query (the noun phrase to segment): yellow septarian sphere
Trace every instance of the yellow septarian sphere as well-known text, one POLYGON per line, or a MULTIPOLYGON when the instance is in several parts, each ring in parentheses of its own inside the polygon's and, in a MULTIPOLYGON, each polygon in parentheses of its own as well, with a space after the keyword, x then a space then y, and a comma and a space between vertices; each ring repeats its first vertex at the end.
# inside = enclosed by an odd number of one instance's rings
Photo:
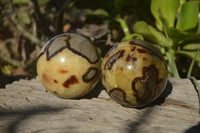
POLYGON ((101 66, 102 74, 102 83, 106 90, 109 95, 118 103, 124 106, 129 107, 142 107, 150 103, 160 96, 166 86, 167 80, 167 70, 165 62, 162 56, 159 51, 147 43, 143 41, 137 40, 127 41, 121 42, 113 47, 110 51, 108 51, 104 58, 101 66))
POLYGON ((53 94, 59 97, 64 98, 74 98, 81 97, 85 95, 92 90, 97 81, 99 77, 100 69, 100 61, 98 57, 97 52, 94 45, 90 41, 84 37, 80 35, 72 33, 65 33, 56 36, 49 40, 45 45, 41 51, 38 58, 37 65, 37 70, 38 76, 41 82, 46 89, 53 94))

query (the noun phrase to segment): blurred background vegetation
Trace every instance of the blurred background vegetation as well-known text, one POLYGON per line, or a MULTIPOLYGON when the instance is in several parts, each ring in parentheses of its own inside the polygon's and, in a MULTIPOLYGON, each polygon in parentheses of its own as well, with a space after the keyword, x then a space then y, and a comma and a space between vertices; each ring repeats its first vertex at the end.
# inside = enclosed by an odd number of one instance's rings
POLYGON ((31 78, 36 76, 36 67, 37 55, 41 48, 48 39, 58 34, 66 32, 74 32, 79 33, 89 38, 96 45, 100 52, 102 57, 109 48, 117 42, 136 38, 150 42, 161 51, 167 63, 170 77, 185 78, 192 76, 200 80, 200 55, 199 51, 200 47, 200 0, 0 0, 0 16, 1 17, 0 26, 0 84, 4 82, 6 83, 11 81, 18 77, 26 77, 31 78))

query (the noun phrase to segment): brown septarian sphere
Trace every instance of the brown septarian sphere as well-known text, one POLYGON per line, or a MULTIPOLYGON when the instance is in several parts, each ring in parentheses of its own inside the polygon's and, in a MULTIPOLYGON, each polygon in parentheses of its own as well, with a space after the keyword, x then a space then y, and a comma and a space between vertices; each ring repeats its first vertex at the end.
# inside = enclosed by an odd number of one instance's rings
POLYGON ((101 78, 103 86, 105 87, 107 92, 111 97, 113 99, 118 103, 124 106, 129 107, 141 107, 145 106, 160 96, 166 86, 167 80, 167 69, 164 60, 159 52, 155 48, 143 41, 137 40, 127 41, 121 42, 113 47, 105 56, 101 66, 102 74, 102 78, 101 78))
POLYGON ((38 58, 37 65, 37 72, 40 80, 43 85, 48 91, 57 96, 63 98, 75 98, 83 96, 87 94, 93 88, 99 77, 100 69, 100 61, 98 57, 97 52, 93 44, 87 39, 80 35, 71 33, 65 33, 56 36, 49 40, 45 45, 41 51, 38 58))

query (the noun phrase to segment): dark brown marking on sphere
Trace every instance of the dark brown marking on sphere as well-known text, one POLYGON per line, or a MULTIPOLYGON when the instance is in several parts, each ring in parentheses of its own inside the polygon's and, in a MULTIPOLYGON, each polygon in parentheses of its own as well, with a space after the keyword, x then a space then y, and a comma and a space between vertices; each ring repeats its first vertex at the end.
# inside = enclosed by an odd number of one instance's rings
POLYGON ((56 55, 61 52, 68 47, 65 47, 67 46, 62 47, 50 55, 49 54, 49 49, 53 42, 58 38, 64 36, 69 37, 69 35, 63 34, 59 35, 58 35, 54 37, 50 40, 48 45, 47 45, 45 49, 46 49, 46 59, 49 60, 56 55))
POLYGON ((79 81, 75 75, 72 75, 71 77, 66 80, 63 84, 63 85, 65 88, 69 88, 71 85, 79 83, 79 81))
MULTIPOLYGON (((56 55, 61 52, 65 49, 67 48, 75 54, 80 56, 86 59, 89 63, 93 64, 97 63, 99 59, 97 57, 97 60, 93 62, 92 61, 91 62, 89 58, 76 50, 72 48, 71 49, 70 42, 70 41, 72 37, 70 35, 66 34, 62 34, 57 36, 56 36, 50 40, 49 44, 47 45, 44 51, 46 51, 46 56, 47 60, 49 60, 56 55), (50 55, 49 53, 49 49, 54 40, 56 40, 58 38, 63 36, 67 37, 66 38, 64 41, 66 42, 66 46, 64 46, 60 48, 56 51, 50 55)), ((38 58, 44 53, 43 51, 39 56, 38 58)))
POLYGON ((61 69, 58 71, 62 74, 64 74, 68 73, 68 71, 63 69, 61 69))
POLYGON ((134 62, 138 59, 134 57, 132 59, 133 63, 134 62))
MULTIPOLYGON (((130 46, 131 45, 135 45, 140 46, 146 49, 147 50, 149 50, 145 52, 149 53, 150 55, 157 56, 160 60, 164 60, 162 54, 157 50, 159 49, 157 49, 151 45, 151 44, 144 41, 138 40, 133 40, 129 41, 130 46)), ((145 51, 143 50, 142 49, 137 52, 142 53, 145 51)))
POLYGON ((147 71, 148 71, 149 67, 143 67, 142 69, 143 69, 142 73, 143 73, 144 76, 147 71))
POLYGON ((61 48, 55 52, 50 56, 49 55, 49 51, 48 50, 46 51, 47 55, 48 56, 46 56, 48 61, 53 57, 64 50, 65 49, 67 48, 65 47, 63 47, 61 48))
POLYGON ((149 79, 151 80, 147 80, 147 85, 150 90, 152 88, 154 92, 156 88, 157 90, 158 85, 160 81, 159 82, 159 77, 157 69, 155 66, 156 65, 151 65, 148 67, 144 67, 143 70, 143 75, 145 75, 149 79), (152 80, 153 79, 155 80, 152 80))
POLYGON ((135 44, 133 40, 129 41, 129 44, 134 45, 135 44))
POLYGON ((128 55, 126 58, 126 62, 128 62, 132 60, 132 62, 134 62, 138 59, 137 58, 132 56, 133 54, 132 55, 128 55))
POLYGON ((143 76, 142 77, 138 77, 133 80, 132 83, 132 90, 134 91, 134 95, 136 98, 137 103, 138 103, 142 106, 149 103, 149 102, 153 102, 150 100, 153 100, 156 95, 157 94, 155 94, 158 87, 159 82, 157 69, 156 68, 154 65, 150 65, 149 67, 144 67, 142 72, 143 76), (140 89, 145 89, 145 90, 144 94, 140 93, 140 89))
POLYGON ((129 54, 126 58, 126 62, 129 62, 131 60, 131 56, 129 54))
POLYGON ((57 92, 55 91, 52 92, 55 94, 57 94, 57 92))
POLYGON ((72 37, 69 35, 68 36, 65 40, 66 44, 70 42, 68 41, 70 41, 72 37))
POLYGON ((71 47, 70 43, 70 39, 67 38, 66 40, 65 38, 66 46, 69 50, 75 54, 84 58, 90 63, 92 64, 96 64, 97 63, 99 59, 97 57, 97 60, 93 61, 91 61, 88 57, 76 50, 71 47))
POLYGON ((48 43, 42 52, 39 54, 38 59, 46 52, 46 56, 47 60, 51 60, 49 59, 53 56, 49 57, 49 51, 48 50, 50 46, 51 46, 53 41, 57 38, 63 36, 67 36, 63 34, 53 37, 51 40, 50 39, 48 43))
POLYGON ((108 93, 112 99, 116 101, 118 103, 124 106, 128 107, 132 107, 133 105, 126 100, 126 92, 120 88, 113 88, 112 91, 111 89, 109 93, 108 93))
POLYGON ((38 55, 37 60, 44 54, 44 51, 43 51, 38 55))
POLYGON ((143 49, 138 49, 136 50, 140 53, 149 53, 147 50, 143 49))
POLYGON ((59 82, 55 79, 53 79, 54 83, 58 83, 59 82))
POLYGON ((111 70, 112 67, 115 62, 122 57, 123 57, 125 50, 121 50, 119 51, 110 57, 106 63, 105 64, 104 69, 107 70, 111 70))
POLYGON ((124 68, 123 70, 123 67, 120 67, 121 72, 123 72, 124 68))
POLYGON ((46 58, 47 62, 49 59, 50 61, 49 52, 48 50, 51 45, 53 41, 52 41, 46 46, 45 50, 46 54, 46 58))
POLYGON ((137 46, 133 46, 132 48, 131 46, 131 51, 135 51, 136 47, 137 46))
POLYGON ((39 55, 37 59, 38 59, 44 54, 47 49, 47 45, 44 49, 39 55))
POLYGON ((49 83, 51 79, 44 73, 43 75, 42 73, 42 77, 44 81, 49 83))
MULTIPOLYGON (((139 96, 139 92, 136 88, 136 83, 141 81, 142 79, 143 81, 143 77, 139 77, 135 78, 132 82, 132 89, 134 92, 134 94, 133 94, 136 98, 136 102, 142 104, 145 102, 143 100, 142 97, 139 96)), ((145 88, 146 88, 146 84, 141 84, 140 87, 145 88)))
POLYGON ((85 82, 89 82, 93 80, 98 74, 98 68, 90 67, 87 71, 82 77, 82 80, 85 82), (95 71, 95 73, 92 77, 88 78, 88 75, 91 71, 95 71))
POLYGON ((156 97, 156 94, 158 94, 160 90, 161 88, 162 90, 161 86, 162 88, 162 79, 159 79, 158 82, 156 90, 155 88, 154 96, 152 97, 156 97))
POLYGON ((145 57, 141 58, 144 60, 147 60, 147 58, 145 57))
POLYGON ((115 51, 115 50, 118 46, 119 45, 115 45, 109 50, 108 55, 107 53, 105 57, 108 58, 109 58, 109 55, 115 51))

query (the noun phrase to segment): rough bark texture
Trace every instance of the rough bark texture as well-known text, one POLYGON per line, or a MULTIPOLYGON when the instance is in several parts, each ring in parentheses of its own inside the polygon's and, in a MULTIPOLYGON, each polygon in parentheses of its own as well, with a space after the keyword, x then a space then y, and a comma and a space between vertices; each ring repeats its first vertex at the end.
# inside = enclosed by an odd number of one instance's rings
POLYGON ((200 132, 200 118, 198 112, 198 97, 193 85, 189 79, 180 79, 170 78, 167 87, 161 97, 152 104, 147 107, 140 109, 128 108, 121 106, 113 101, 102 88, 100 82, 91 93, 85 97, 80 99, 61 99, 56 97, 45 90, 38 79, 14 81, 14 83, 7 85, 5 89, 0 89, 0 133, 25 133, 29 132, 34 133, 74 133, 79 132, 88 133, 92 132, 115 133, 139 133, 144 132, 153 133, 157 132, 162 133, 167 133, 171 132, 178 133, 187 133, 200 132))

